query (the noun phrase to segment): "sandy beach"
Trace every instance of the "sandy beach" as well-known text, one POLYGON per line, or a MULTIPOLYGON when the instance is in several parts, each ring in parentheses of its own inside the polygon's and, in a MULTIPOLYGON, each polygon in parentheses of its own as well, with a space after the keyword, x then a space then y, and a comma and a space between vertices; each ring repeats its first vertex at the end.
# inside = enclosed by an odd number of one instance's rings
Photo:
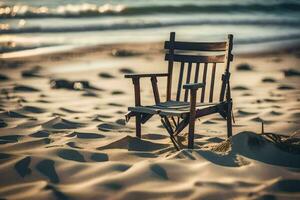
MULTIPOLYGON (((124 115, 127 111, 127 107, 134 105, 133 85, 131 81, 123 78, 125 73, 144 72, 166 72, 167 66, 164 60, 163 43, 103 45, 69 51, 32 56, 24 54, 1 59, 0 134, 0 199, 7 199, 290 199, 300 199, 300 134, 300 83, 299 79, 300 61, 300 52, 297 48, 282 50, 261 54, 237 54, 231 67, 235 123, 233 128, 234 136, 226 140, 226 122, 217 114, 206 117, 197 122, 194 150, 183 149, 177 152, 157 116, 141 127, 143 131, 141 140, 135 137, 134 118, 126 125, 124 115), (264 120, 264 133, 262 133, 262 124, 264 120)), ((150 81, 146 79, 141 82, 142 86, 142 105, 154 104, 150 81)), ((160 78, 158 82, 160 89, 161 98, 165 99, 166 78, 160 78)), ((181 145, 186 145, 186 137, 180 136, 181 145)))

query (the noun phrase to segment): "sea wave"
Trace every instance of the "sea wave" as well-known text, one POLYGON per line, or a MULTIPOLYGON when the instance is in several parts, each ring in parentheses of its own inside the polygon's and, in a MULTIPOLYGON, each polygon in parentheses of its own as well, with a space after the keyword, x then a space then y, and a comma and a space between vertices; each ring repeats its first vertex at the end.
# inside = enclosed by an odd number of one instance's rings
MULTIPOLYGON (((268 36, 257 38, 249 38, 236 38, 234 42, 236 44, 234 45, 239 45, 243 46, 244 45, 257 44, 261 44, 270 43, 268 44, 276 43, 280 43, 280 48, 284 47, 285 46, 299 46, 300 42, 300 34, 284 34, 286 35, 268 36)), ((18 44, 14 42, 7 42, 6 44, 2 43, 0 46, 0 56, 2 52, 3 53, 6 53, 19 51, 37 49, 53 47, 54 48, 66 46, 72 47, 72 46, 76 47, 81 45, 72 44, 66 45, 67 44, 51 43, 47 42, 49 43, 26 44, 18 44)), ((96 42, 92 45, 96 45, 103 44, 99 41, 94 41, 96 42)), ((86 44, 82 46, 90 46, 90 44, 86 44)), ((250 47, 246 50, 251 51, 251 47, 250 47)), ((256 47, 254 52, 258 51, 257 50, 257 47, 256 47)))
POLYGON ((135 15, 158 14, 169 14, 176 13, 174 14, 185 13, 231 13, 268 12, 272 13, 279 12, 300 12, 300 3, 292 2, 279 2, 281 3, 263 4, 254 3, 252 4, 234 4, 212 5, 195 5, 191 4, 187 5, 160 5, 128 6, 120 4, 115 5, 111 4, 98 5, 94 4, 73 4, 61 5, 55 8, 51 8, 46 6, 40 6, 40 7, 24 5, 4 5, 0 6, 0 18, 49 18, 58 17, 62 18, 75 17, 84 17, 107 16, 120 15, 118 16, 127 15, 135 15))
POLYGON ((130 22, 110 24, 105 25, 105 24, 88 25, 70 26, 46 27, 34 26, 30 27, 16 28, 4 29, 0 30, 0 33, 5 34, 31 33, 50 33, 73 32, 79 32, 96 31, 119 30, 144 29, 153 28, 180 26, 215 25, 228 25, 241 26, 245 25, 266 26, 294 27, 300 27, 300 22, 297 20, 285 19, 287 20, 276 20, 272 19, 268 20, 267 19, 263 20, 249 20, 251 19, 243 20, 219 20, 221 19, 213 20, 208 20, 207 19, 203 20, 191 21, 191 20, 167 22, 152 22, 130 23, 130 22))

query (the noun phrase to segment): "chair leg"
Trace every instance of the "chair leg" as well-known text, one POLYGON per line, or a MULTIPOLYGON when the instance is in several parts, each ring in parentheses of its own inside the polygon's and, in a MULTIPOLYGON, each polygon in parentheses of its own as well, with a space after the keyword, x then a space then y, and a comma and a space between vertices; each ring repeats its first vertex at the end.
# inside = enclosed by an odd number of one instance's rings
POLYGON ((193 149, 194 147, 194 133, 195 125, 196 107, 196 96, 197 90, 195 89, 191 89, 190 100, 190 107, 189 124, 188 142, 188 147, 189 149, 193 149))
POLYGON ((188 147, 189 149, 193 149, 194 145, 194 134, 195 120, 195 116, 190 116, 189 125, 188 140, 188 147))
POLYGON ((232 116, 231 118, 232 112, 232 104, 231 100, 228 104, 227 117, 227 136, 228 138, 232 136, 232 116))
POLYGON ((141 114, 136 114, 136 137, 141 138, 141 114))

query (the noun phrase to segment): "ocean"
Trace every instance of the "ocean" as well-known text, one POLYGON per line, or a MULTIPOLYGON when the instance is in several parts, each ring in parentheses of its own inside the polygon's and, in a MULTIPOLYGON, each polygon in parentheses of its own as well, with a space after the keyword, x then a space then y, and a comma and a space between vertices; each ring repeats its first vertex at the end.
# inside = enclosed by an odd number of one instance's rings
POLYGON ((234 34, 238 52, 280 48, 284 46, 300 44, 300 0, 246 0, 242 1, 232 0, 224 0, 220 1, 212 0, 112 0, 45 0, 41 1, 31 0, 0 0, 0 54, 32 49, 57 48, 87 46, 103 44, 153 42, 168 40, 170 31, 176 31, 179 40, 203 41, 218 40, 223 40, 228 33, 234 34))

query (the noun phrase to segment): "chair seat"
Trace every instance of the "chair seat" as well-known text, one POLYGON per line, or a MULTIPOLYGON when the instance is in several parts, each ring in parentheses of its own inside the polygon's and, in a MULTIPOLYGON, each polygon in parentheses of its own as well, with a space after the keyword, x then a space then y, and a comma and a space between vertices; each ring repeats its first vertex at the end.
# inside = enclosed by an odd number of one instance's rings
MULTIPOLYGON (((181 116, 184 114, 188 114, 190 111, 190 103, 188 102, 174 101, 168 101, 154 105, 147 106, 143 106, 129 107, 128 110, 131 111, 141 113, 153 114, 157 114, 165 116, 181 116)), ((197 103, 196 106, 196 110, 200 110, 205 108, 218 106, 217 105, 221 103, 220 102, 216 103, 197 103)))

